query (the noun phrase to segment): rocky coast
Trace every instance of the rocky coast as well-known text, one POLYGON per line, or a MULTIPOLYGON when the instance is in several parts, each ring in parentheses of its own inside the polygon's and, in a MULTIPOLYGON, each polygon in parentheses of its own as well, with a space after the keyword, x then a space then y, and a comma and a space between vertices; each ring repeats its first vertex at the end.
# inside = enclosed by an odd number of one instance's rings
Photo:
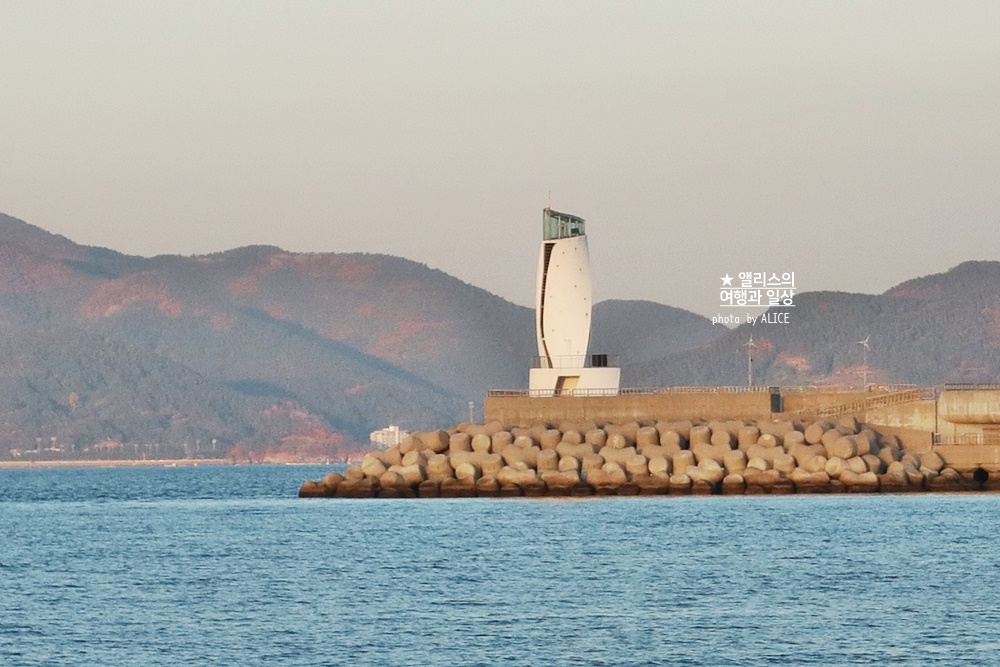
POLYGON ((508 428, 497 422, 485 424, 462 423, 452 429, 415 433, 396 446, 367 454, 360 464, 301 485, 299 497, 382 498, 631 495, 858 493, 979 490, 991 488, 990 474, 985 470, 961 471, 949 466, 935 451, 908 451, 897 438, 848 416, 832 420, 689 420, 648 423, 537 423, 527 428, 508 428))

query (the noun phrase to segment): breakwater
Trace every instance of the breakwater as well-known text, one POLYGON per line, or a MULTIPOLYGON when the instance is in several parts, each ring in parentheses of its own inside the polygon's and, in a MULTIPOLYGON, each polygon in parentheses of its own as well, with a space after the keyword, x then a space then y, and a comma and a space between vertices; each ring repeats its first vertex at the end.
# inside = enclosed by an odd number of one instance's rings
POLYGON ((529 427, 506 427, 498 422, 483 424, 463 423, 451 429, 417 433, 387 450, 370 453, 359 464, 317 480, 302 483, 300 497, 386 498, 704 494, 776 494, 799 493, 957 491, 992 488, 989 474, 983 469, 962 472, 951 467, 934 451, 908 451, 895 435, 883 433, 851 416, 825 420, 695 420, 613 423, 580 422, 537 423, 529 427))

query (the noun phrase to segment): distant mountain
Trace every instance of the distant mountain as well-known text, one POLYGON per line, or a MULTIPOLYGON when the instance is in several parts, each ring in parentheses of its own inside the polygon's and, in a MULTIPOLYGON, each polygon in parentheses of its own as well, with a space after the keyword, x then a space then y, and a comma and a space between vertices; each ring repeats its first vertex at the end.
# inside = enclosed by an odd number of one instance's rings
POLYGON ((996 382, 1000 372, 1000 262, 966 262, 945 273, 910 280, 879 295, 819 292, 797 294, 794 308, 773 310, 788 313, 789 324, 744 324, 701 349, 669 355, 650 363, 628 365, 625 370, 640 384, 687 385, 715 384, 739 385, 747 382, 747 347, 751 334, 756 345, 753 359, 755 384, 861 384, 865 354, 860 341, 868 338, 868 382, 931 384, 947 382, 996 382))
MULTIPOLYGON (((726 334, 730 330, 723 326, 714 326, 708 318, 685 310, 648 301, 609 300, 595 304, 592 320, 593 331, 590 348, 594 352, 602 352, 618 356, 628 371, 641 365, 683 351, 702 346, 726 334)), ((625 372, 621 381, 627 386, 638 386, 631 377, 629 372, 625 372)))
MULTIPOLYGON (((274 447, 333 452, 391 422, 413 429, 447 426, 466 418, 469 400, 479 404, 487 389, 526 387, 528 365, 535 352, 532 312, 427 266, 397 257, 369 254, 300 254, 260 245, 204 256, 142 258, 78 244, 8 216, 0 215, 0 458, 10 449, 83 449, 98 443, 111 447, 191 447, 218 452, 237 445, 247 455, 274 447)), ((995 381, 1000 373, 1000 262, 967 262, 947 272, 908 281, 880 295, 815 292, 797 295, 787 323, 724 329, 693 313, 645 301, 605 301, 594 306, 592 351, 621 356, 624 386, 743 384, 747 381, 747 341, 754 335, 754 382, 770 384, 858 384, 863 376, 863 349, 857 342, 869 338, 868 381, 931 384, 949 381, 995 381)))
MULTIPOLYGON (((11 217, 0 215, 0 456, 10 447, 25 449, 47 443, 78 449, 99 441, 130 443, 242 443, 251 448, 266 447, 301 432, 366 441, 368 432, 394 422, 412 429, 450 425, 467 415, 469 401, 480 403, 487 389, 526 386, 529 363, 534 351, 533 312, 426 266, 399 257, 365 254, 300 254, 260 245, 204 256, 133 257, 103 248, 82 246, 11 217)), ((704 342, 697 334, 705 318, 655 304, 606 301, 595 308, 595 339, 628 359, 634 349, 668 352, 704 342), (659 340, 659 331, 676 326, 678 331, 659 340)))

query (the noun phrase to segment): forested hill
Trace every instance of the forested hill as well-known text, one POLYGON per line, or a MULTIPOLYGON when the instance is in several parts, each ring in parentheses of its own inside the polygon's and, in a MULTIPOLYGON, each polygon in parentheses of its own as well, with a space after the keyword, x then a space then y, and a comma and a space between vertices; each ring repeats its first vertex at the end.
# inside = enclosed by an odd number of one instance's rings
MULTIPOLYGON (((239 443, 255 449, 290 440, 325 443, 330 446, 366 440, 370 431, 395 422, 411 429, 444 426, 463 420, 471 400, 479 407, 488 388, 524 387, 534 347, 533 312, 426 266, 399 257, 365 254, 299 254, 272 247, 247 247, 207 256, 142 258, 77 244, 6 215, 0 219, 0 457, 11 447, 23 449, 54 440, 56 446, 79 449, 97 442, 214 444, 215 449, 239 443)), ((618 324, 619 302, 595 307, 595 340, 615 346, 643 345, 649 334, 676 320, 679 341, 653 348, 665 354, 722 334, 703 317, 651 303, 631 309, 628 326, 618 324)))
POLYGON ((880 295, 822 292, 802 293, 795 297, 795 307, 787 309, 789 324, 743 325, 700 349, 669 355, 652 362, 627 366, 623 371, 629 382, 641 385, 746 384, 748 375, 747 344, 753 335, 754 383, 776 385, 861 384, 866 361, 868 382, 934 384, 949 382, 997 382, 1000 372, 1000 262, 966 262, 947 272, 909 280, 880 295), (867 353, 859 342, 868 339, 867 353))
MULTIPOLYGON (((300 254, 273 247, 247 247, 207 256, 136 257, 78 244, 8 216, 0 215, 0 459, 12 449, 52 447, 79 451, 96 443, 140 449, 142 444, 220 452, 237 445, 244 451, 281 448, 314 452, 343 452, 373 430, 394 423, 410 429, 446 426, 466 419, 469 400, 480 410, 487 389, 526 387, 528 366, 534 353, 533 312, 429 267, 398 257, 367 254, 300 254)), ((859 384, 863 376, 863 340, 868 338, 867 371, 869 382, 995 382, 1000 374, 1000 262, 967 262, 945 273, 910 280, 880 295, 816 292, 798 294, 787 324, 745 325, 731 331, 687 311, 644 301, 607 301, 594 306, 592 350, 622 357, 624 386, 743 384, 747 381, 747 341, 754 335, 754 381, 769 384, 859 384)))

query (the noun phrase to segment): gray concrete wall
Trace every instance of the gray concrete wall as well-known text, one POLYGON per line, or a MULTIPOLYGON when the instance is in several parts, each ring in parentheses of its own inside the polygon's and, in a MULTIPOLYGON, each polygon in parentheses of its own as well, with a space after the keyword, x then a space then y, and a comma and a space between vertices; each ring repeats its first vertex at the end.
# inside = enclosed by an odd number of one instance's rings
POLYGON ((869 409, 857 415, 862 421, 883 426, 923 431, 931 434, 937 430, 937 406, 934 400, 929 399, 869 409))
POLYGON ((1000 446, 994 445, 939 445, 934 447, 934 451, 940 455, 947 465, 963 472, 973 470, 980 467, 990 472, 1000 472, 1000 446))
POLYGON ((994 390, 973 390, 951 391, 941 391, 938 402, 939 419, 954 425, 972 424, 976 425, 989 424, 1000 424, 1000 391, 994 390))
POLYGON ((735 419, 744 418, 761 419, 770 418, 770 396, 766 393, 747 394, 691 394, 633 395, 598 397, 563 397, 534 398, 521 396, 509 397, 486 397, 484 409, 486 422, 497 421, 507 426, 527 426, 537 422, 557 423, 561 421, 594 421, 600 423, 621 423, 633 421, 676 420, 690 418, 719 419, 735 419))
POLYGON ((783 407, 785 412, 820 410, 834 407, 873 397, 878 393, 858 391, 854 392, 827 392, 817 391, 802 393, 792 391, 783 393, 783 407))
MULTIPOLYGON (((718 419, 768 419, 772 417, 770 395, 766 392, 750 393, 687 393, 644 395, 627 395, 600 397, 544 397, 534 398, 523 396, 487 397, 485 403, 485 421, 498 421, 506 425, 528 425, 535 422, 584 421, 609 422, 672 420, 691 418, 718 419)), ((879 395, 872 392, 830 392, 814 391, 805 393, 783 393, 783 416, 787 417, 797 412, 835 407, 879 395)), ((893 418, 895 425, 906 426, 907 415, 903 411, 898 414, 889 412, 885 419, 893 418)), ((934 431, 934 425, 923 420, 925 414, 921 413, 921 421, 915 427, 934 431)), ((930 412, 933 421, 933 400, 930 412)))

